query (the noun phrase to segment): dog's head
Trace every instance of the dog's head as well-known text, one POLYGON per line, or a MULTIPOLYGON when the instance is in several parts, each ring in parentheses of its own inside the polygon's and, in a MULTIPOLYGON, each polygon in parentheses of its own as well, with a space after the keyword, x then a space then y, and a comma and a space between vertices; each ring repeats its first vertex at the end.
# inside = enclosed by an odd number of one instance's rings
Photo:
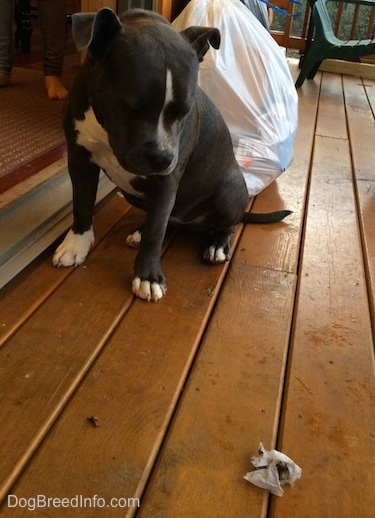
POLYGON ((187 119, 194 107, 199 63, 211 44, 215 48, 219 48, 220 36, 218 29, 199 27, 192 27, 180 34, 162 17, 150 11, 140 10, 130 10, 119 18, 112 10, 105 8, 95 13, 73 15, 73 34, 78 50, 88 49, 88 60, 90 67, 89 88, 90 103, 99 122, 108 134, 109 142, 120 165, 132 173, 144 175, 156 174, 167 175, 173 171, 178 161, 180 137, 187 119))

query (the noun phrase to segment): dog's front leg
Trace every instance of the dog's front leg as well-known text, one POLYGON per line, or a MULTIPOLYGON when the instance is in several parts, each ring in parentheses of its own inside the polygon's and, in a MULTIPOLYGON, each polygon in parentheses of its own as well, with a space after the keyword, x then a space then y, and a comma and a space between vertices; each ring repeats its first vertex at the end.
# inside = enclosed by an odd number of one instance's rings
POLYGON ((146 219, 146 223, 142 229, 142 236, 134 267, 134 277, 132 285, 133 294, 143 299, 156 301, 163 297, 166 291, 166 282, 161 265, 161 250, 169 218, 175 202, 177 187, 176 179, 171 175, 167 176, 155 176, 149 178, 149 182, 146 219))
POLYGON ((68 166, 73 188, 73 214, 74 218, 72 227, 67 234, 64 240, 56 250, 53 259, 54 266, 77 266, 84 261, 94 241, 94 234, 92 225, 93 213, 97 190, 100 168, 90 160, 91 155, 84 147, 74 146, 69 154, 68 161, 68 166))

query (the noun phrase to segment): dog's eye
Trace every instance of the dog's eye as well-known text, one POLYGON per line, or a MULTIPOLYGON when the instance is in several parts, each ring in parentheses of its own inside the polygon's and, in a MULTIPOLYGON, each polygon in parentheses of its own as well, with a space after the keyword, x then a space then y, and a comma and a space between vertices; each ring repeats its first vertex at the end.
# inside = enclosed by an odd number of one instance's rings
POLYGON ((138 115, 141 111, 140 107, 139 106, 134 104, 135 105, 128 105, 126 106, 128 113, 134 116, 138 116, 138 115))

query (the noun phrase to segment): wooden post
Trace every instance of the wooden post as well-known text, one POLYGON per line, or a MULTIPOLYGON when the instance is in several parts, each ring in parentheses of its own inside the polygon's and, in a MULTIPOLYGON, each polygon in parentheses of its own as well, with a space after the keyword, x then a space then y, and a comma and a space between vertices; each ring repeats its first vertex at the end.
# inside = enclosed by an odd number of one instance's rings
POLYGON ((170 21, 171 20, 172 6, 172 0, 158 0, 157 5, 157 12, 163 16, 168 20, 170 21))
POLYGON ((116 0, 81 0, 81 12, 95 12, 99 10, 100 8, 104 7, 108 7, 116 11, 116 8, 117 4, 116 0))

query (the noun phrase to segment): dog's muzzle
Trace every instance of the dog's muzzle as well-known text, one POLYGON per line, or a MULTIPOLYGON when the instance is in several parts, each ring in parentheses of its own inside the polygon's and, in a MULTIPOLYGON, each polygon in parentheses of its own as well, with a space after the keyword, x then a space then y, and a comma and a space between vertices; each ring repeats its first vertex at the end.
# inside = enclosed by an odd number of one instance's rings
POLYGON ((170 171, 171 165, 173 165, 175 158, 175 154, 168 150, 157 150, 151 149, 146 152, 145 157, 147 161, 150 165, 150 168, 156 173, 161 173, 164 171, 170 171))
POLYGON ((166 176, 170 174, 176 167, 178 160, 178 152, 172 152, 169 150, 163 150, 152 148, 140 150, 135 154, 128 155, 121 161, 124 168, 134 174, 149 176, 154 174, 166 176))

